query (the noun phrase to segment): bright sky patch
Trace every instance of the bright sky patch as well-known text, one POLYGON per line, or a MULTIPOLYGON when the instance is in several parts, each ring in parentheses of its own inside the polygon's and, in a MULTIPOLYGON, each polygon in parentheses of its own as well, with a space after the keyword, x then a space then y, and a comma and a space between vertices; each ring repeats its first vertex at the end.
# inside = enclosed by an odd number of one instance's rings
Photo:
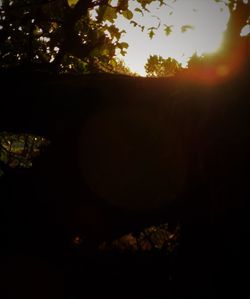
POLYGON ((145 27, 143 33, 139 26, 134 27, 128 20, 121 16, 118 17, 116 24, 120 29, 125 29, 127 33, 123 35, 122 40, 129 44, 126 57, 122 57, 131 70, 145 76, 144 66, 149 55, 160 55, 164 58, 171 57, 181 62, 184 67, 188 60, 195 52, 199 55, 216 51, 219 48, 222 41, 223 33, 226 29, 229 18, 229 11, 227 7, 224 3, 218 3, 213 0, 179 0, 177 1, 166 1, 166 5, 160 7, 157 1, 148 6, 150 13, 146 12, 134 11, 139 6, 137 1, 129 1, 129 7, 134 13, 134 21, 145 27), (160 26, 151 40, 147 28, 160 26), (171 33, 166 36, 165 30, 171 29, 171 33))

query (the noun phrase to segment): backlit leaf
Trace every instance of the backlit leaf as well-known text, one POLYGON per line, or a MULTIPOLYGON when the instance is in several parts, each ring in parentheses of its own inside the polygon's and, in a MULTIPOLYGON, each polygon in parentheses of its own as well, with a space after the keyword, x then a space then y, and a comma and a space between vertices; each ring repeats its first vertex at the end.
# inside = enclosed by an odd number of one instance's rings
POLYGON ((106 9, 106 11, 105 11, 103 20, 107 20, 111 22, 112 23, 113 23, 117 16, 117 10, 116 12, 115 8, 111 7, 108 6, 106 9))
POLYGON ((167 36, 169 36, 172 32, 172 27, 174 26, 167 26, 165 25, 164 31, 167 36))
POLYGON ((103 5, 104 6, 100 6, 97 10, 98 16, 97 18, 99 22, 106 21, 110 21, 108 22, 114 23, 114 21, 117 17, 117 12, 115 8, 109 6, 103 5))
POLYGON ((138 23, 134 21, 130 21, 130 25, 131 23, 134 27, 138 26, 138 23))
POLYGON ((130 10, 126 10, 122 12, 122 15, 129 20, 131 20, 133 18, 133 14, 130 10))
POLYGON ((150 40, 151 39, 153 38, 155 34, 153 30, 152 29, 149 33, 150 40))
POLYGON ((143 11, 139 8, 135 8, 135 11, 141 13, 142 16, 144 16, 143 11))
POLYGON ((128 43, 124 42, 120 43, 119 42, 119 47, 122 48, 126 48, 126 50, 129 46, 128 43))
POLYGON ((77 3, 79 0, 67 0, 68 4, 70 7, 74 7, 77 3))
POLYGON ((195 28, 191 25, 183 25, 181 28, 181 32, 184 33, 189 29, 193 29, 195 28))

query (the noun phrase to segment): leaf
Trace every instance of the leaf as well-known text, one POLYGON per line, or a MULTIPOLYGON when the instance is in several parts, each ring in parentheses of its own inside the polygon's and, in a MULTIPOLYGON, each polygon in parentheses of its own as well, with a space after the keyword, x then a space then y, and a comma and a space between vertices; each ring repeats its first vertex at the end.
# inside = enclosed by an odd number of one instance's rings
POLYGON ((130 25, 131 23, 134 27, 138 26, 138 23, 134 21, 130 21, 130 25))
POLYGON ((113 25, 112 25, 108 27, 107 28, 107 29, 109 32, 113 40, 113 38, 116 38, 118 41, 120 38, 122 33, 121 30, 120 32, 118 28, 113 25))
POLYGON ((120 53, 123 57, 124 56, 128 53, 126 51, 122 50, 121 49, 120 53))
POLYGON ((172 28, 173 26, 172 25, 170 26, 165 25, 164 31, 167 36, 169 36, 172 32, 172 28))
POLYGON ((133 14, 128 8, 126 11, 125 9, 122 13, 123 16, 129 20, 131 20, 133 18, 133 14))
POLYGON ((124 10, 128 9, 128 0, 119 0, 117 6, 119 9, 120 10, 124 10))
POLYGON ((68 4, 70 7, 74 7, 78 2, 80 0, 67 0, 68 4))
POLYGON ((105 13, 104 14, 104 19, 102 20, 106 20, 111 22, 112 24, 117 17, 117 12, 115 8, 111 7, 108 6, 106 9, 105 13))
POLYGON ((152 29, 149 33, 150 40, 151 39, 153 38, 155 34, 153 30, 152 29))
POLYGON ((143 11, 139 8, 135 8, 134 12, 135 11, 141 13, 142 16, 144 16, 144 15, 143 11))
POLYGON ((117 45, 117 49, 118 47, 120 49, 120 53, 123 57, 124 56, 128 53, 124 50, 127 49, 129 47, 128 43, 124 42, 120 43, 117 43, 116 47, 117 45))
POLYGON ((189 29, 193 29, 195 28, 191 25, 183 25, 181 28, 181 32, 184 33, 189 29))
POLYGON ((119 48, 126 48, 126 49, 130 46, 127 44, 129 43, 123 42, 118 44, 119 48))
POLYGON ((106 21, 110 21, 108 22, 114 23, 114 21, 117 17, 117 12, 115 8, 109 6, 103 5, 104 6, 100 6, 97 11, 98 15, 98 18, 99 22, 106 21))
POLYGON ((151 4, 154 0, 138 0, 138 1, 143 9, 144 10, 148 12, 150 12, 147 8, 146 6, 151 4))

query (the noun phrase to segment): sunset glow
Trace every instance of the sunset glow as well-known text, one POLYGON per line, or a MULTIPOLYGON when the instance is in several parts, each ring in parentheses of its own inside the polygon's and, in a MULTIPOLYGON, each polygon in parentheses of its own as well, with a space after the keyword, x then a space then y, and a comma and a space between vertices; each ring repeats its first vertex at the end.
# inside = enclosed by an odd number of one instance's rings
POLYGON ((138 26, 133 26, 130 22, 120 15, 115 24, 121 29, 125 29, 126 32, 121 39, 129 44, 126 56, 122 58, 131 70, 145 77, 144 65, 150 55, 160 55, 164 58, 171 57, 179 61, 185 67, 190 57, 195 53, 200 54, 214 52, 219 49, 222 41, 223 33, 226 29, 229 18, 229 11, 227 7, 224 3, 218 3, 213 0, 180 0, 176 1, 165 1, 167 4, 160 7, 157 1, 147 8, 151 11, 142 13, 133 10, 139 5, 136 1, 129 1, 130 8, 134 13, 134 20, 139 24, 146 27, 143 32, 138 26), (153 27, 159 27, 155 32, 155 36, 150 40, 147 28, 155 26, 153 27), (172 32, 168 35, 165 34, 164 30, 168 25, 172 32))

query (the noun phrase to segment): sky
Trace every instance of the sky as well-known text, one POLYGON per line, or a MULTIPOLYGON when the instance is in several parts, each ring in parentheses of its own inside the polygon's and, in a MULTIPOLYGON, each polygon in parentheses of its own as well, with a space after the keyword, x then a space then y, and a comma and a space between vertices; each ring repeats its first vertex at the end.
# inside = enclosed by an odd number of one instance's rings
MULTIPOLYGON (((222 41, 223 33, 226 29, 230 14, 227 6, 223 3, 218 3, 213 0, 180 0, 176 1, 170 0, 166 0, 167 5, 160 7, 157 1, 153 4, 149 6, 150 13, 145 12, 143 17, 140 12, 134 12, 134 16, 133 20, 148 28, 152 26, 157 26, 160 20, 160 26, 155 35, 151 40, 146 29, 143 33, 139 27, 135 27, 126 19, 122 15, 117 18, 116 25, 121 29, 125 29, 126 33, 122 36, 122 41, 127 42, 129 45, 126 56, 121 56, 125 63, 132 71, 144 76, 145 74, 144 66, 149 56, 154 54, 159 55, 165 58, 172 57, 179 61, 185 67, 189 58, 196 52, 198 54, 215 52, 219 48, 222 41), (172 26, 172 32, 168 37, 164 32, 165 25, 172 26), (192 28, 183 33, 181 31, 182 25, 191 25, 192 28)), ((129 8, 133 11, 139 5, 133 0, 129 0, 129 8)))

